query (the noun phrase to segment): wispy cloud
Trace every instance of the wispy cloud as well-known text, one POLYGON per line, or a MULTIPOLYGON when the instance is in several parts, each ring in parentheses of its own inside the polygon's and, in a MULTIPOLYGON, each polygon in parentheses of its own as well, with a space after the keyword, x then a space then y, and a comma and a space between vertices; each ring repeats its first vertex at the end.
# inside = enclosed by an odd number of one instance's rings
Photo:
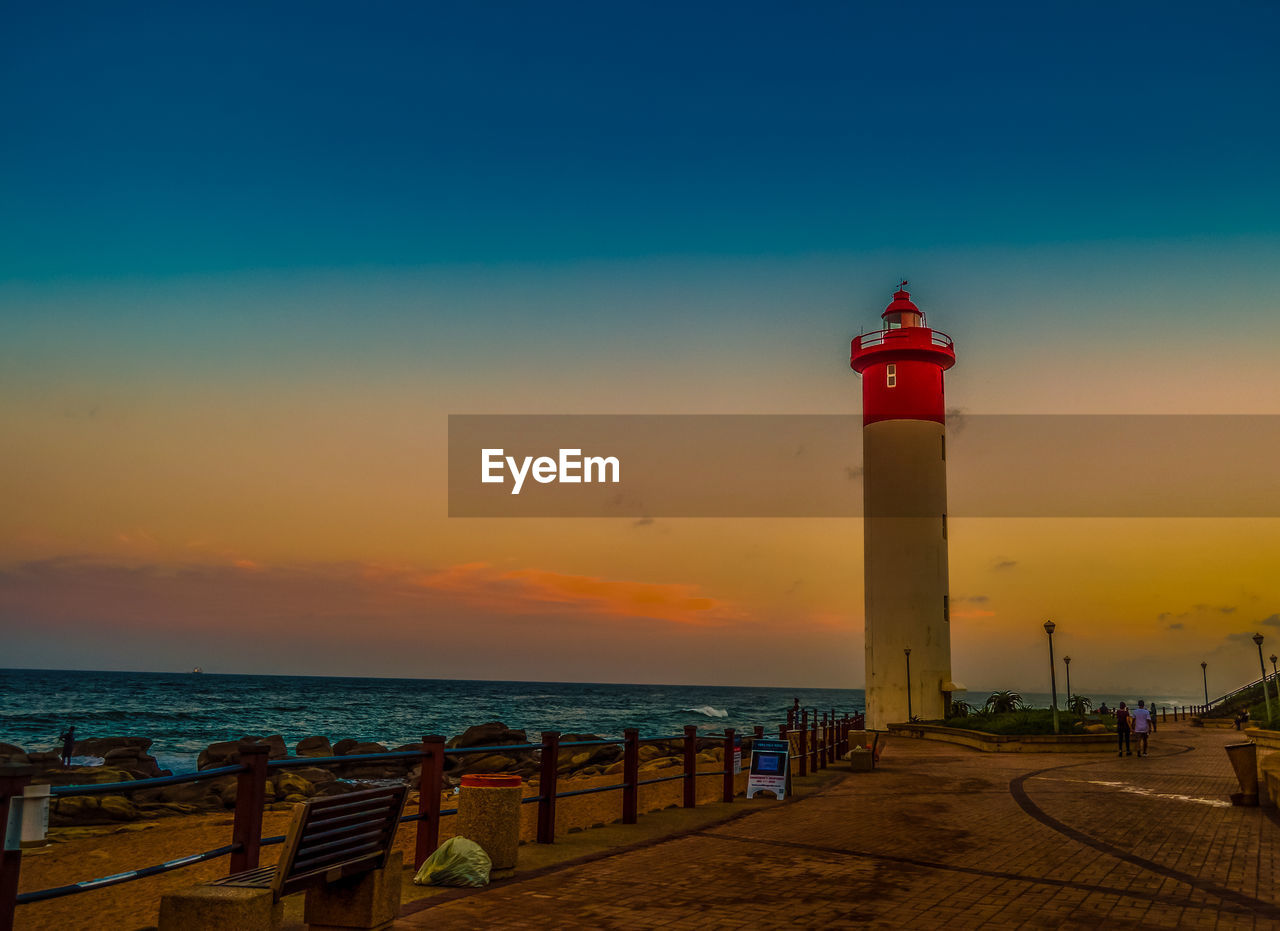
POLYGON ((998 561, 993 565, 993 569, 998 570, 1007 570, 1016 567, 1018 564, 1017 560, 1003 559, 998 561))
POLYGON ((561 573, 538 568, 499 570, 482 562, 455 566, 421 577, 418 583, 424 587, 452 593, 486 605, 491 609, 525 613, 531 611, 541 612, 552 606, 557 610, 611 617, 646 618, 700 626, 721 624, 741 615, 726 602, 704 595, 696 585, 632 581, 561 573))

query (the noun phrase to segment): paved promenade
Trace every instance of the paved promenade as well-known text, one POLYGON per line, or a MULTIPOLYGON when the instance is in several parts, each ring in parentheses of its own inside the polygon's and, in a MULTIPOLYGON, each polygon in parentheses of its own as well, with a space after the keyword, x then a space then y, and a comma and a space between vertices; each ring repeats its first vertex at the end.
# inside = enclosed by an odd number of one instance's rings
POLYGON ((550 872, 407 906, 396 928, 646 928, 837 927, 857 925, 910 928, 1280 928, 1280 822, 1274 810, 1233 808, 1225 800, 1236 784, 1222 747, 1239 739, 1237 733, 1166 724, 1154 738, 1149 758, 1062 754, 990 754, 923 741, 893 739, 875 773, 844 773, 812 797, 752 812, 733 821, 550 872))

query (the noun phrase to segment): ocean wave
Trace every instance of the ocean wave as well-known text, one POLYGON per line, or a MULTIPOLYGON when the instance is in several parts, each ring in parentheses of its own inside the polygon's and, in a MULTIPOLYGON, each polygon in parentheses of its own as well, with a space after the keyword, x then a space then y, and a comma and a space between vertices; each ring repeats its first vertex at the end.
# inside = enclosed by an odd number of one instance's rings
POLYGON ((726 718, 730 713, 724 709, 717 709, 711 706, 699 706, 693 708, 683 709, 681 713, 696 713, 715 718, 726 718))

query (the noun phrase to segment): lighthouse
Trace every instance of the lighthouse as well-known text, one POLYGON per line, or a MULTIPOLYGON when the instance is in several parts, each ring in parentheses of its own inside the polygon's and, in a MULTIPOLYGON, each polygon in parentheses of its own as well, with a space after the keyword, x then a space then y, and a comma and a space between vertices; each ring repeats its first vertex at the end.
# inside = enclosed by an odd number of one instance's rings
POLYGON ((915 716, 927 720, 944 718, 951 691, 964 688, 951 681, 947 524, 946 449, 943 373, 956 363, 952 338, 927 326, 924 313, 912 302, 904 280, 882 315, 883 329, 853 339, 850 366, 861 376, 863 409, 866 727, 877 728, 915 716))

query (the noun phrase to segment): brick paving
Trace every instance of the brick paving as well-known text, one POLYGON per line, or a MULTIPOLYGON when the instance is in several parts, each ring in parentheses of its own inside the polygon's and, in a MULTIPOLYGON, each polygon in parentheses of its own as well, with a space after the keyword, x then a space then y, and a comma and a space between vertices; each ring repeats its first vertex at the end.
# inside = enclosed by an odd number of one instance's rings
POLYGON ((1149 758, 1064 754, 988 754, 932 742, 894 739, 874 773, 844 773, 818 794, 689 834, 446 900, 428 900, 408 906, 396 928, 639 928, 844 927, 858 925, 887 928, 1280 928, 1279 820, 1274 810, 1233 808, 1225 800, 1237 786, 1222 746, 1240 739, 1235 733, 1165 724, 1154 737, 1149 758))

